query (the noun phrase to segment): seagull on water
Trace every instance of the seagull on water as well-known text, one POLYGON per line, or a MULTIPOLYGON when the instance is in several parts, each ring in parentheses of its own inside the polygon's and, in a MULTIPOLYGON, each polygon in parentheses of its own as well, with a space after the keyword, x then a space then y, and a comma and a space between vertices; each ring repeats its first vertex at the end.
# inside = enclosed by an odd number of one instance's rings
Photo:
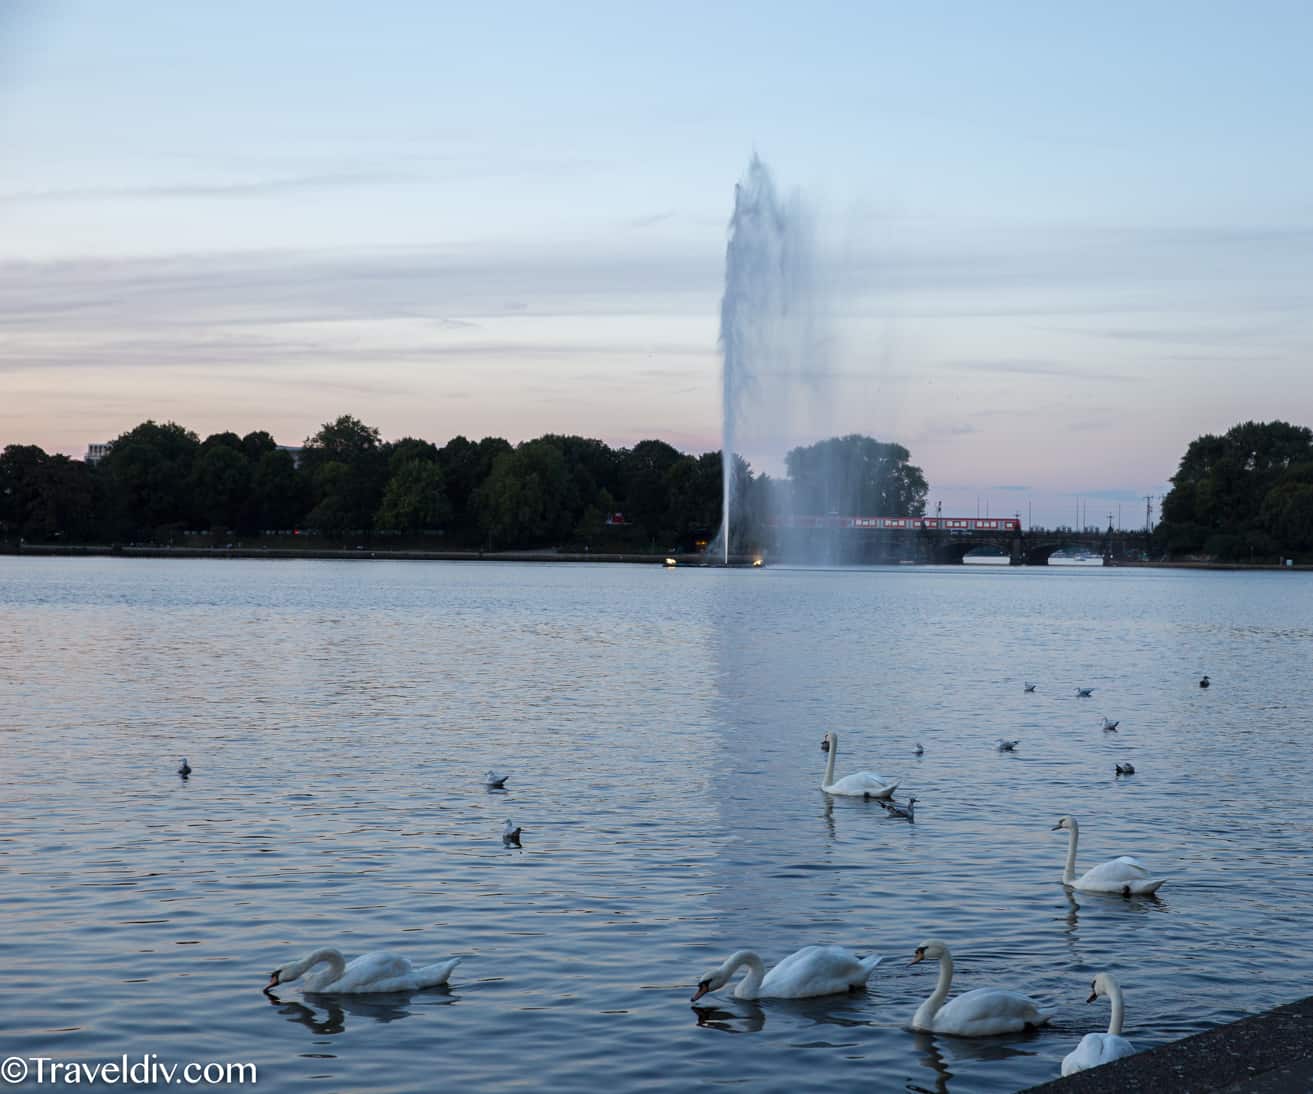
POLYGON ((519 846, 521 837, 522 827, 514 825, 510 819, 506 819, 502 834, 503 842, 508 845, 519 846))
POLYGON ((1135 767, 1129 762, 1124 764, 1120 763, 1115 763, 1115 771, 1116 775, 1131 775, 1135 774, 1135 767))
POLYGON ((1104 714, 1102 727, 1105 732, 1116 732, 1120 723, 1119 720, 1111 720, 1104 714))
POLYGON ((914 796, 908 800, 906 807, 891 801, 879 801, 889 816, 906 820, 910 823, 914 823, 914 806, 917 800, 914 796))
POLYGON ((1091 697, 1094 689, 1093 687, 1088 688, 1076 687, 1076 697, 1091 697))
POLYGON ((1014 751, 1020 742, 1020 739, 998 739, 995 743, 996 750, 1002 752, 1007 751, 1009 752, 1014 751))
POLYGON ((914 753, 917 756, 922 756, 924 753, 924 749, 920 742, 915 744, 914 753))
POLYGON ((1031 693, 1035 692, 1037 684, 1023 681, 1023 689, 1025 693, 1031 693))
POLYGON ((489 770, 484 777, 485 786, 489 789, 503 789, 510 775, 499 773, 494 770, 489 770))

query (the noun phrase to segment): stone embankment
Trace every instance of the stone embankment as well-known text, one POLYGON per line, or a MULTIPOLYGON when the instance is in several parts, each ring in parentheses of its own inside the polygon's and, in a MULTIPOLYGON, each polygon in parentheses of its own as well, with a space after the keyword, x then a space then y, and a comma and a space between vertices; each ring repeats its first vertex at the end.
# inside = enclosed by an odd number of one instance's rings
POLYGON ((1308 1094, 1313 1091, 1313 996, 1302 1000, 1084 1072, 1028 1089, 1024 1094, 1308 1094))

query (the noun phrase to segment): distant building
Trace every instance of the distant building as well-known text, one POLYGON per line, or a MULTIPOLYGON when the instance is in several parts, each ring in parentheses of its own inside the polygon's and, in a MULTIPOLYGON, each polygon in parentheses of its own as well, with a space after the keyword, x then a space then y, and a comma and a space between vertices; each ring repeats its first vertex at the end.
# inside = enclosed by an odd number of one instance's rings
POLYGON ((112 445, 112 442, 104 443, 89 443, 84 461, 87 465, 95 465, 108 453, 112 445))

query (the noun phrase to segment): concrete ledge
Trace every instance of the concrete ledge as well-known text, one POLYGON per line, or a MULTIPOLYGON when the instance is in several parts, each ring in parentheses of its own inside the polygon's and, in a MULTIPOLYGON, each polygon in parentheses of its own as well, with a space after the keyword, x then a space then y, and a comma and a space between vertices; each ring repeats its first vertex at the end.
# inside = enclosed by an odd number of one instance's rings
POLYGON ((1303 1000, 1144 1052, 1076 1075, 1030 1088, 1027 1094, 1239 1094, 1307 1094, 1313 1090, 1313 996, 1303 1000))

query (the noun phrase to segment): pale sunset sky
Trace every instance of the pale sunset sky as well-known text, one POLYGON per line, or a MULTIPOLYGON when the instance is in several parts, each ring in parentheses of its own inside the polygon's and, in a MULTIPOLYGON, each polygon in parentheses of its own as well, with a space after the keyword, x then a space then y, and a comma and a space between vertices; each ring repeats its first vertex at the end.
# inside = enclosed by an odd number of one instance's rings
MULTIPOLYGON (((1035 523, 1072 523, 1081 496, 1091 523, 1143 524, 1145 494, 1160 495, 1190 439, 1251 418, 1313 424, 1313 167, 1308 137, 1313 7, 1305 3, 595 3, 0 2, 0 444, 29 443, 76 456, 148 418, 176 421, 199 433, 264 429, 292 445, 344 412, 378 427, 385 438, 582 433, 618 445, 658 436, 692 452, 720 447, 719 308, 732 191, 755 150, 813 212, 841 339, 836 427, 906 444, 946 512, 1032 513, 1035 523)), ((750 452, 754 465, 777 474, 783 452, 750 452)))

